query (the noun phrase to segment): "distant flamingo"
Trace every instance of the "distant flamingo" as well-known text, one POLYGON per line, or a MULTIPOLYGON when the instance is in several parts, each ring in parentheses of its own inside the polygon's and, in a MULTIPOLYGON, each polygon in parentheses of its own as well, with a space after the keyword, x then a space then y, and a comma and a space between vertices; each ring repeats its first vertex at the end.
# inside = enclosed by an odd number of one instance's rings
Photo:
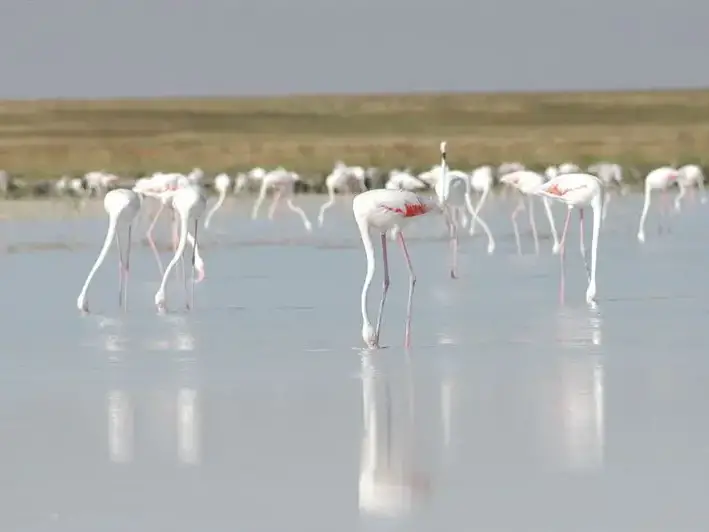
POLYGON ((678 174, 677 183, 680 190, 674 201, 674 208, 678 213, 681 209, 681 202, 689 189, 690 193, 690 198, 694 200, 694 190, 696 186, 700 192, 700 203, 704 204, 707 200, 705 190, 704 182, 705 178, 701 166, 694 164, 689 164, 683 166, 678 169, 678 174))
POLYGON ((472 218, 479 223, 488 236, 488 253, 492 253, 495 247, 495 243, 488 226, 479 217, 472 206, 470 196, 470 183, 467 177, 463 177, 458 175, 452 176, 448 169, 446 148, 447 142, 440 142, 441 163, 440 167, 441 175, 435 188, 439 203, 443 208, 448 226, 451 247, 452 261, 450 274, 452 278, 457 278, 458 233, 457 235, 459 214, 466 206, 472 218))
POLYGON ((155 296, 155 303, 159 311, 165 311, 165 290, 168 278, 170 273, 177 263, 179 259, 183 257, 188 237, 190 223, 194 223, 194 242, 192 260, 192 288, 187 305, 188 310, 193 307, 194 291, 195 280, 194 275, 197 245, 197 233, 198 223, 206 208, 206 200, 197 186, 189 186, 177 190, 172 197, 171 202, 180 220, 180 238, 176 252, 165 271, 159 288, 155 296))
MULTIPOLYGON (((516 188, 521 195, 517 207, 512 211, 511 218, 514 231, 518 254, 521 254, 521 246, 519 229, 516 220, 518 213, 525 209, 524 198, 526 196, 528 200, 528 210, 530 223, 532 230, 536 253, 539 254, 539 243, 534 214, 534 205, 532 195, 545 181, 543 176, 535 172, 526 170, 512 172, 501 177, 500 182, 516 188)), ((546 197, 541 197, 542 201, 551 230, 553 241, 553 246, 552 251, 555 255, 559 250, 559 243, 556 229, 550 206, 549 201, 546 197)))
POLYGON ((112 241, 116 240, 119 256, 119 304, 125 311, 127 307, 127 291, 130 257, 131 235, 132 224, 140 209, 142 200, 140 195, 130 190, 116 189, 107 193, 104 198, 104 206, 109 218, 109 223, 105 241, 97 259, 91 269, 77 299, 77 306, 80 311, 88 312, 88 292, 89 286, 96 272, 105 259, 112 241), (127 226, 127 241, 125 255, 120 238, 120 230, 127 226))
POLYGON ((378 348, 383 310, 390 282, 388 262, 386 232, 396 227, 400 228, 397 235, 404 255, 409 273, 409 290, 405 331, 405 348, 410 346, 411 313, 414 288, 416 279, 402 232, 402 226, 411 219, 432 211, 440 212, 441 208, 435 199, 423 197, 409 191, 397 190, 375 189, 358 194, 353 201, 353 211, 361 236, 367 260, 367 271, 361 294, 362 330, 362 337, 366 345, 371 348, 378 348), (371 236, 372 229, 381 235, 382 255, 384 271, 383 288, 375 330, 368 316, 367 305, 368 293, 375 271, 374 249, 371 236))
MULTIPOLYGON (((492 167, 488 165, 476 168, 472 173, 470 177, 470 182, 471 190, 482 194, 475 207, 475 212, 479 217, 487 198, 494 184, 492 167)), ((476 227, 476 218, 472 218, 470 226, 470 235, 474 235, 476 227)))
POLYGON ((580 232, 580 248, 586 269, 588 281, 586 300, 590 305, 595 306, 596 290, 596 270, 598 241, 601 223, 602 207, 602 184, 596 176, 582 173, 568 173, 554 178, 537 188, 534 193, 546 197, 562 202, 568 206, 563 229, 560 246, 561 272, 560 299, 564 301, 565 265, 565 244, 569 221, 572 209, 578 206, 579 210, 580 232), (584 209, 587 205, 593 209, 593 219, 591 253, 591 266, 590 271, 587 263, 584 242, 584 209))
POLYGON ((323 227, 325 212, 336 203, 336 192, 353 193, 362 192, 367 190, 365 182, 365 170, 359 167, 353 168, 348 167, 340 162, 326 179, 325 183, 328 194, 328 201, 323 204, 320 209, 318 219, 319 226, 323 227))
POLYGON ((263 176, 259 195, 255 202, 252 213, 252 219, 257 219, 259 208, 264 200, 269 189, 274 189, 274 198, 268 213, 268 218, 272 219, 279 201, 282 197, 286 199, 286 203, 290 210, 294 212, 300 216, 305 227, 308 232, 312 231, 312 225, 303 210, 295 205, 292 200, 294 192, 295 183, 301 180, 299 176, 293 172, 289 172, 282 168, 270 172, 263 176))
MULTIPOLYGON (((669 210, 667 191, 677 180, 679 175, 676 169, 668 166, 652 170, 646 177, 645 182, 645 191, 644 202, 640 220, 637 238, 640 242, 645 242, 645 236, 644 227, 651 201, 652 191, 661 190, 661 214, 667 214, 669 210)), ((660 223, 658 231, 662 232, 662 226, 660 223)))
POLYGON ((223 173, 216 176, 214 180, 214 186, 219 195, 217 200, 206 216, 204 224, 204 228, 208 228, 212 217, 225 201, 226 195, 231 184, 231 179, 227 174, 223 173))

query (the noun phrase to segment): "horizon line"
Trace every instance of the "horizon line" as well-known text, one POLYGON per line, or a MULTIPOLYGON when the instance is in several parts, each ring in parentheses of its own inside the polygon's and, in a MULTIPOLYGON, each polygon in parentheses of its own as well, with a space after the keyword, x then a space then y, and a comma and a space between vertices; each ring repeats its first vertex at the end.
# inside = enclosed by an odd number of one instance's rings
POLYGON ((471 95, 480 96, 545 96, 583 94, 611 95, 674 92, 682 93, 701 92, 709 91, 709 85, 702 87, 666 87, 615 89, 573 89, 567 90, 559 89, 537 90, 501 90, 497 91, 481 90, 427 90, 413 91, 327 92, 303 92, 276 94, 227 94, 136 96, 70 97, 12 98, 6 98, 0 97, 0 102, 64 102, 93 101, 98 102, 121 101, 185 100, 270 100, 348 97, 354 98, 361 97, 410 97, 471 95))

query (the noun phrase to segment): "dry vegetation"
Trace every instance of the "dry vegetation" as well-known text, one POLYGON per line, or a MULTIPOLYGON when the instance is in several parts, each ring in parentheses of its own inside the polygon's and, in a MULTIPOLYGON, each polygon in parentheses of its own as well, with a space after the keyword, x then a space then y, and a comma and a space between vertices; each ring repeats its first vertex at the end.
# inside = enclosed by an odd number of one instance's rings
POLYGON ((340 157, 348 163, 389 168, 401 165, 424 169, 437 161, 437 141, 448 139, 452 164, 462 168, 517 159, 533 166, 568 160, 584 164, 599 159, 641 166, 679 162, 700 162, 709 143, 709 90, 629 93, 453 94, 329 96, 306 96, 283 98, 222 98, 91 101, 0 101, 0 167, 26 178, 41 178, 100 169, 131 175, 158 170, 188 170, 197 165, 210 172, 282 165, 307 174, 327 172, 340 157))

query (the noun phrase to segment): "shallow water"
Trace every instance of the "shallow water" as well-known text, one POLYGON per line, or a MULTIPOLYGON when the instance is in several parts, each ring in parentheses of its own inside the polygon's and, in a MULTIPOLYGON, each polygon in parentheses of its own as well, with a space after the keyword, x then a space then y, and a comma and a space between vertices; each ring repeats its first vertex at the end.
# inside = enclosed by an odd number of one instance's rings
MULTIPOLYGON (((160 278, 157 263, 145 245, 133 249, 128 315, 117 310, 117 269, 113 253, 89 292, 93 314, 79 316, 74 299, 104 237, 105 224, 99 204, 88 207, 91 216, 3 222, 3 352, 0 358, 0 529, 5 530, 413 530, 563 530, 704 530, 709 523, 704 497, 709 459, 707 315, 705 272, 709 257, 705 206, 690 206, 670 220, 670 232, 657 233, 657 213, 651 213, 645 246, 635 240, 642 197, 614 198, 600 241, 597 310, 585 304, 585 274, 578 250, 576 217, 568 243, 566 303, 558 302, 559 257, 552 255, 548 228, 537 207, 542 253, 535 255, 525 216, 521 215, 523 255, 517 255, 509 218, 512 202, 495 199, 483 212, 498 241, 496 253, 488 257, 482 235, 461 240, 460 280, 450 280, 443 222, 432 218, 419 220, 406 231, 417 277, 411 352, 402 349, 408 277, 399 250, 391 243, 392 281, 381 340, 391 347, 369 354, 361 351, 359 297, 366 262, 348 204, 330 209, 325 227, 308 236, 292 214, 281 211, 274 222, 248 219, 249 203, 232 200, 200 235, 208 278, 196 288, 196 310, 185 314, 179 283, 173 282, 167 298, 171 313, 158 317, 151 303, 160 278)), ((320 198, 297 198, 315 223, 320 198)), ((375 310, 380 288, 378 279, 372 289, 371 311, 375 310)), ((559 206, 554 212, 560 228, 565 210, 559 206)))

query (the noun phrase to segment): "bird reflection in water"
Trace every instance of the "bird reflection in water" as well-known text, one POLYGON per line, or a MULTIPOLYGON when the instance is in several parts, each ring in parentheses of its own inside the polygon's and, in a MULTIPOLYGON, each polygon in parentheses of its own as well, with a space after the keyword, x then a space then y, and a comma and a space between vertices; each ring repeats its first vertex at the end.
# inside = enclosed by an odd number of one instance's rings
POLYGON ((362 357, 363 427, 359 483, 359 508, 361 516, 385 517, 392 518, 403 517, 409 514, 415 502, 430 492, 430 483, 427 476, 415 470, 413 387, 412 377, 407 370, 406 386, 392 385, 387 368, 380 368, 379 363, 387 360, 377 355, 377 370, 370 353, 365 352, 362 357), (392 401, 392 395, 403 399, 402 405, 392 401), (392 390, 399 390, 404 393, 392 394, 392 390))
MULTIPOLYGON (((133 461, 135 452, 136 410, 145 411, 146 415, 155 420, 147 425, 149 431, 158 430, 154 437, 140 438, 141 441, 164 442, 176 450, 176 459, 179 464, 193 466, 200 464, 202 456, 200 402, 198 390, 195 382, 196 358, 185 353, 195 350, 195 339, 190 330, 188 321, 182 316, 166 317, 168 335, 162 340, 145 345, 150 349, 158 347, 162 350, 176 352, 169 360, 170 377, 167 384, 160 379, 150 387, 154 390, 146 394, 136 394, 124 389, 126 385, 113 387, 107 394, 108 448, 110 462, 127 465, 133 461), (173 436, 177 440, 169 443, 173 436)), ((130 368, 126 367, 126 353, 112 353, 110 358, 113 381, 130 378, 130 368)))
POLYGON ((556 424, 561 430, 561 455, 565 466, 573 470, 589 470, 603 467, 605 442, 604 425, 604 369, 602 355, 593 349, 601 344, 601 317, 598 311, 593 309, 580 309, 574 312, 567 310, 559 315, 559 327, 557 337, 563 345, 576 349, 559 357, 557 366, 559 402, 555 401, 561 408, 556 424))

